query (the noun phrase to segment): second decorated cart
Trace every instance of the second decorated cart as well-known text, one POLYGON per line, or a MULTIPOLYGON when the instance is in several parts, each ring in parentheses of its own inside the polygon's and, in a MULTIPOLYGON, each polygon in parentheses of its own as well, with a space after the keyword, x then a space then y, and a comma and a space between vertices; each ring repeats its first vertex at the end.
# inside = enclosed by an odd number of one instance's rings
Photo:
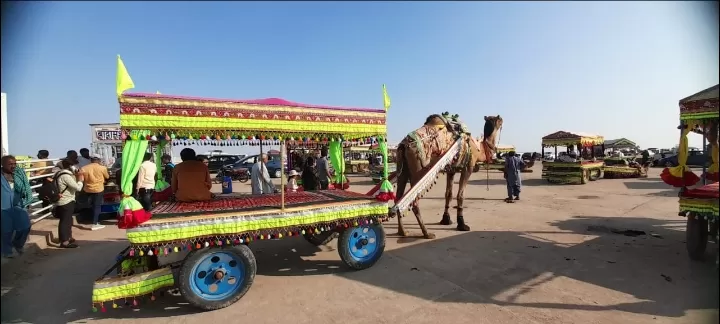
POLYGON ((687 250, 690 258, 698 260, 704 258, 709 237, 718 241, 718 231, 720 188, 718 187, 719 153, 718 131, 720 120, 720 112, 718 102, 719 86, 716 85, 679 101, 680 111, 680 140, 678 148, 678 166, 664 169, 661 174, 663 181, 675 187, 681 188, 679 194, 679 215, 687 218, 686 233, 686 240, 687 250), (687 165, 688 153, 688 136, 691 132, 703 135, 703 152, 711 151, 710 158, 702 167, 702 178, 698 177, 692 169, 687 165))
POLYGON ((593 181, 599 179, 602 173, 603 163, 601 157, 604 151, 604 138, 601 136, 575 132, 559 131, 542 138, 542 155, 545 156, 545 150, 549 148, 554 148, 555 160, 552 162, 543 161, 543 165, 542 178, 551 183, 562 184, 585 184, 589 181, 593 181), (558 147, 566 147, 565 156, 558 156, 558 147))
MULTIPOLYGON (((149 212, 145 212, 127 189, 124 193, 118 226, 126 230, 129 247, 118 255, 115 265, 94 283, 92 301, 94 310, 136 305, 142 300, 151 300, 161 291, 176 287, 190 304, 204 310, 224 308, 237 301, 249 290, 256 272, 256 262, 252 251, 247 245, 253 241, 303 236, 313 244, 326 243, 330 237, 338 235, 338 251, 343 262, 350 268, 359 270, 369 268, 379 260, 385 248, 385 235, 381 222, 388 215, 388 202, 346 190, 304 191, 251 196, 237 193, 218 194, 209 200, 198 202, 161 201, 149 212)), ((131 181, 150 146, 185 145, 279 145, 284 156, 285 147, 309 143, 329 147, 329 157, 336 173, 335 185, 342 188, 347 182, 343 175, 343 147, 356 143, 368 144, 380 141, 381 147, 386 133, 386 111, 381 109, 354 109, 300 104, 279 99, 247 100, 222 100, 157 94, 123 93, 118 90, 123 144, 123 188, 132 188, 131 181)))

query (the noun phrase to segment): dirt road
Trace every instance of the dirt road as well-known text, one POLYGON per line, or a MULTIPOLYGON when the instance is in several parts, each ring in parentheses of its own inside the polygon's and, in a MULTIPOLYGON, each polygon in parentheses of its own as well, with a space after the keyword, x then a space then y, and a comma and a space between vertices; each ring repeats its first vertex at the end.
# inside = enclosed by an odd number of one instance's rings
MULTIPOLYGON (((677 216, 676 192, 660 181, 654 169, 649 179, 601 180, 580 186, 549 185, 539 179, 539 165, 533 174, 525 174, 522 201, 515 204, 504 204, 505 187, 500 173, 475 173, 467 190, 465 216, 474 231, 462 233, 445 226, 429 225, 438 238, 431 240, 401 238, 389 235, 386 253, 375 267, 361 272, 350 272, 341 265, 333 243, 318 249, 297 238, 261 242, 251 245, 258 258, 258 273, 254 285, 241 301, 228 308, 208 313, 197 313, 180 298, 168 296, 141 303, 140 309, 110 309, 105 313, 90 313, 91 283, 112 264, 115 254, 125 246, 123 232, 114 228, 93 232, 76 230, 81 248, 73 250, 45 249, 41 254, 14 261, 2 269, 2 323, 122 322, 143 323, 385 323, 553 323, 718 323, 718 271, 714 264, 717 246, 711 243, 706 262, 693 262, 686 257, 684 242, 684 219, 677 216)), ((443 190, 446 182, 442 178, 421 203, 424 219, 430 223, 438 222, 444 205, 443 190)), ((370 179, 352 178, 352 189, 362 193, 370 187, 370 179)), ((413 216, 404 219, 411 229, 418 231, 413 216)), ((396 220, 385 225, 388 234, 394 234, 396 220)), ((249 185, 236 183, 236 191, 246 191, 249 185)))

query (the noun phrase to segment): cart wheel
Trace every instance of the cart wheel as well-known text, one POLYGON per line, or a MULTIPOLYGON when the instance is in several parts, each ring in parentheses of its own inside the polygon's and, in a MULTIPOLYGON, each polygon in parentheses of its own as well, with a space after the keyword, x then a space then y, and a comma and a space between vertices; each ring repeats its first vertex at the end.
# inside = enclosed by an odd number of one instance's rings
POLYGON ((255 257, 250 249, 245 244, 233 247, 221 247, 192 251, 185 259, 179 274, 179 287, 182 294, 187 301, 194 306, 204 310, 215 310, 230 306, 244 296, 252 284, 257 270, 255 257))
POLYGON ((588 182, 589 178, 589 172, 588 170, 584 170, 582 171, 581 182, 579 183, 584 184, 586 184, 588 182))
POLYGON ((338 248, 339 254, 343 262, 349 267, 356 270, 362 270, 372 267, 380 258, 384 252, 385 244, 385 233, 383 227, 379 224, 373 224, 369 225, 363 225, 347 229, 341 233, 338 242, 338 248))
POLYGON ((697 218, 692 214, 687 217, 686 234, 686 246, 690 258, 694 260, 703 260, 708 240, 708 221, 702 218, 697 218))
POLYGON ((316 246, 325 245, 327 244, 340 235, 336 232, 327 231, 329 232, 324 232, 317 234, 313 234, 307 233, 302 236, 310 243, 316 246))

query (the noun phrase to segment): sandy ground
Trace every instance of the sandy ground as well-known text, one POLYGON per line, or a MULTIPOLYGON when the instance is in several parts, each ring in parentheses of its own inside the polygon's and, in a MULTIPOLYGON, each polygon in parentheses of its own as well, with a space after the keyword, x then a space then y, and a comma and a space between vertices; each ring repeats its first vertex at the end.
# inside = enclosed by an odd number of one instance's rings
MULTIPOLYGON (((258 273, 253 286, 241 301, 225 309, 200 314, 179 297, 166 296, 153 301, 143 301, 139 309, 110 309, 105 313, 91 313, 90 298, 93 281, 114 263, 114 255, 127 245, 122 231, 112 227, 94 232, 75 229, 81 248, 73 250, 48 249, 4 265, 2 272, 2 323, 128 322, 137 323, 307 323, 549 323, 718 323, 718 271, 714 264, 717 245, 709 244, 706 262, 690 261, 686 255, 684 241, 684 219, 677 216, 677 194, 657 177, 659 170, 655 169, 647 179, 601 180, 585 185, 560 186, 547 184, 539 179, 540 166, 536 166, 533 174, 525 174, 522 201, 515 204, 504 204, 505 188, 500 172, 474 174, 466 194, 465 216, 474 231, 461 233, 451 227, 429 225, 438 238, 430 241, 389 235, 385 255, 373 268, 358 272, 346 270, 340 262, 334 243, 318 248, 310 245, 300 238, 255 243, 250 245, 258 259, 258 273), (645 231, 646 235, 630 236, 612 233, 612 229, 645 231)), ((438 222, 443 209, 445 180, 441 179, 421 202, 423 215, 428 224, 438 222)), ((372 187, 368 178, 352 178, 352 189, 363 193, 372 187)), ((36 236, 52 230, 54 220, 48 220, 44 229, 33 229, 36 236)), ((403 220, 417 233, 415 218, 410 215, 403 220)), ((385 225, 388 235, 396 231, 396 220, 385 225)), ((249 185, 235 183, 235 191, 248 191, 249 185)))

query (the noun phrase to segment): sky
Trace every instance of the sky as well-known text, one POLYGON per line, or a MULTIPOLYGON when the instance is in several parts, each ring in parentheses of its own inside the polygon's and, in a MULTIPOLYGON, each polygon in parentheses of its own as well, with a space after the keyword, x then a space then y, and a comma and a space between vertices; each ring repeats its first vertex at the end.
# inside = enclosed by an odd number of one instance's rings
MULTIPOLYGON (((10 11, 3 8, 1 88, 7 94, 10 154, 33 156, 38 149, 49 149, 52 156, 62 156, 66 150, 90 146, 89 124, 119 122, 119 108, 115 92, 116 54, 120 54, 136 86, 132 91, 219 98, 252 99, 274 97, 305 103, 355 107, 382 108, 381 84, 386 84, 393 104, 388 115, 389 141, 398 142, 409 132, 421 126, 428 115, 447 111, 458 114, 476 135, 481 133, 484 115, 500 115, 504 120, 500 143, 515 145, 519 152, 540 151, 541 137, 560 130, 599 134, 608 139, 626 137, 642 147, 672 147, 678 143, 678 100, 718 83, 719 58, 717 7, 703 2, 153 2, 62 2, 16 2, 10 11)), ((701 136, 694 136, 689 144, 700 147, 701 136)))

